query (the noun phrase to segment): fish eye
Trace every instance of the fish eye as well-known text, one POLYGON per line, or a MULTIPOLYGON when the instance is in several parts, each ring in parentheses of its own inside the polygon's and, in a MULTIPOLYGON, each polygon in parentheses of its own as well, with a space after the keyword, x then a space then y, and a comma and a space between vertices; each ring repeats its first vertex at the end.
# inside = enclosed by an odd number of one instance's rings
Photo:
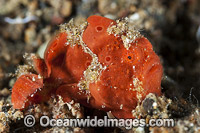
POLYGON ((130 56, 128 56, 129 61, 132 57, 130 56))
POLYGON ((108 55, 105 59, 107 59, 105 60, 109 62, 111 59, 108 55))
POLYGON ((99 26, 97 26, 96 29, 97 32, 101 32, 103 29, 103 27, 99 26))

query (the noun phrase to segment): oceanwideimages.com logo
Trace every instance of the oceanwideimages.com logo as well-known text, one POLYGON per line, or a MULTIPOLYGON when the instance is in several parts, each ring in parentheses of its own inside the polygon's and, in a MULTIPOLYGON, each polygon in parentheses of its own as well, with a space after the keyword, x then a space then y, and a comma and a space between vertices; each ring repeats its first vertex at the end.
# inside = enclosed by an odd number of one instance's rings
MULTIPOLYGON (((147 126, 156 127, 154 126, 160 127, 164 126, 165 127, 171 127, 175 126, 174 121, 173 119, 150 119, 148 123, 149 124, 147 124, 145 119, 110 119, 106 116, 105 115, 103 119, 98 119, 96 115, 94 118, 90 118, 88 115, 86 119, 51 119, 47 116, 42 116, 39 121, 41 126, 44 127, 50 126, 53 127, 93 127, 125 127, 126 129, 130 129, 134 127, 142 127, 147 126)), ((34 116, 30 115, 27 115, 24 119, 24 124, 28 127, 33 127, 35 124, 35 120, 34 116)))

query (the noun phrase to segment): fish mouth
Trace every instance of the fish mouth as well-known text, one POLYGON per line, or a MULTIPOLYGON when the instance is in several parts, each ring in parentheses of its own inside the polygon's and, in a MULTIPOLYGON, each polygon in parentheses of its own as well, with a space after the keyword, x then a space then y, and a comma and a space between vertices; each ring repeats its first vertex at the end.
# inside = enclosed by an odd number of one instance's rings
POLYGON ((144 69, 145 71, 144 70, 143 74, 144 79, 143 82, 146 93, 157 92, 157 94, 160 94, 160 89, 159 89, 161 86, 161 80, 163 72, 163 69, 161 64, 159 60, 156 59, 152 59, 147 65, 144 69))

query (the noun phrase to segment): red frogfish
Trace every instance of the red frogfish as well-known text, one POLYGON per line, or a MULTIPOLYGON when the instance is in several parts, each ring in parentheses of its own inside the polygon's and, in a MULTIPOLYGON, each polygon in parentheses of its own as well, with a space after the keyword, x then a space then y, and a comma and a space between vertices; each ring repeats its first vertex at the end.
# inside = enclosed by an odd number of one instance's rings
POLYGON ((132 111, 150 92, 161 96, 161 80, 163 72, 163 69, 159 58, 153 50, 151 43, 137 31, 128 27, 126 21, 116 21, 103 17, 94 15, 89 17, 86 22, 76 27, 71 20, 68 24, 61 25, 60 32, 51 40, 46 49, 44 55, 44 59, 37 57, 33 57, 33 64, 35 73, 27 73, 19 76, 12 89, 12 104, 15 109, 22 109, 27 107, 32 104, 37 104, 48 100, 52 95, 61 96, 64 102, 71 102, 72 100, 88 107, 94 108, 108 112, 109 110, 116 118, 134 118, 132 111))

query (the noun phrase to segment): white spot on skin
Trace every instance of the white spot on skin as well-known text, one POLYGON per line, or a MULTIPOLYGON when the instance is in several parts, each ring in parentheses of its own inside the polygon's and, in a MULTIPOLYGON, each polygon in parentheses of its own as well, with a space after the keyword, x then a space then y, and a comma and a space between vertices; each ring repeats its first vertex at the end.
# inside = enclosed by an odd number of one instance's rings
POLYGON ((70 44, 71 43, 67 42, 65 44, 66 46, 70 44))
POLYGON ((35 77, 34 78, 33 76, 32 81, 35 81, 35 77))
POLYGON ((135 66, 133 66, 133 70, 135 70, 135 66))
POLYGON ((121 58, 121 63, 123 63, 123 58, 121 58))
POLYGON ((41 79, 42 78, 41 75, 38 75, 38 79, 41 79))
POLYGON ((120 107, 120 109, 123 109, 123 104, 121 104, 120 107))
POLYGON ((54 51, 51 49, 50 50, 53 54, 54 51))

